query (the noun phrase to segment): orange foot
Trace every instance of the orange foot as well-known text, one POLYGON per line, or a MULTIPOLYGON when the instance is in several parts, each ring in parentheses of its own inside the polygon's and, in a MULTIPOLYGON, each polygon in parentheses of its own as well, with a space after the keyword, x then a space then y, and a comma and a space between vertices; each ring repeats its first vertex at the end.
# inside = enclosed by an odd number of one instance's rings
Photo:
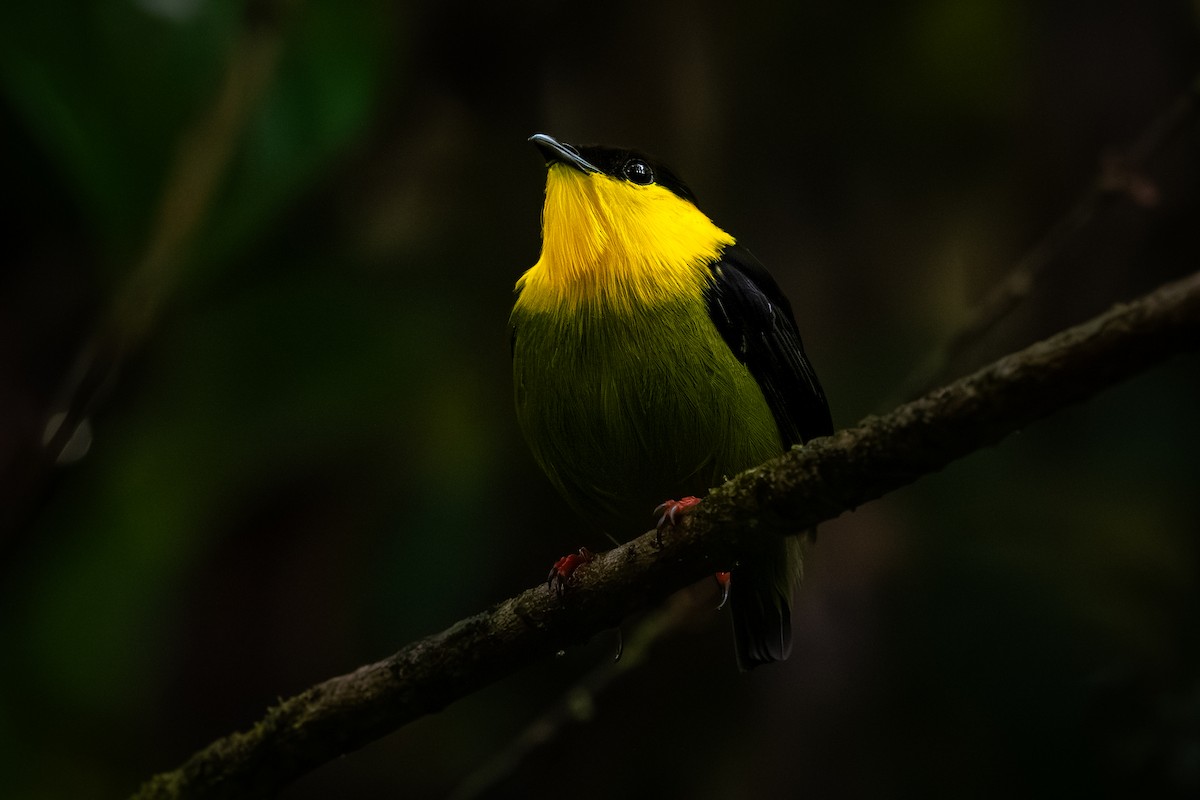
POLYGON ((564 556, 557 561, 549 572, 547 582, 548 588, 553 589, 560 599, 563 595, 565 588, 573 579, 575 571, 581 566, 591 561, 594 557, 586 547, 581 547, 577 553, 564 556))
POLYGON ((668 500, 656 507, 653 513, 658 516, 656 527, 658 543, 660 547, 663 528, 676 526, 681 520, 683 515, 689 510, 701 502, 699 498, 692 496, 688 496, 678 500, 668 500))

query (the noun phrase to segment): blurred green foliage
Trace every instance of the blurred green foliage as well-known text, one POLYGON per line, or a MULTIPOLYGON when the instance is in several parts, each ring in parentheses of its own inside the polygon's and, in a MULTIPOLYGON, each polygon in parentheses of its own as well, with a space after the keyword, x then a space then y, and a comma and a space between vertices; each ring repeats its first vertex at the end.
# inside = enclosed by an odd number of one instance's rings
MULTIPOLYGON (((511 415, 506 325, 513 281, 537 256, 542 165, 523 139, 534 132, 641 147, 665 157, 691 182, 707 212, 756 251, 788 292, 841 427, 883 407, 915 366, 966 319, 976 301, 1093 180, 1105 151, 1124 147, 1192 81, 1200 66, 1195 6, 1187 2, 913 2, 874 7, 764 3, 529 4, 186 0, 16 2, 0 7, 0 161, 7 228, 0 285, 0 632, 0 794, 11 798, 120 797, 221 734, 249 725, 274 699, 365 663, 536 582, 555 557, 590 542, 527 456, 511 415), (79 369, 92 363, 106 379, 88 416, 92 447, 78 463, 47 467, 41 443, 47 417, 79 392, 79 369), (100 361, 108 329, 126 331, 119 358, 100 361)), ((1200 789, 1200 480, 1197 360, 1175 361, 824 528, 799 602, 792 662, 744 676, 734 672, 726 619, 714 614, 658 645, 648 664, 604 694, 587 724, 566 730, 496 787, 501 796, 887 797, 917 794, 1191 796, 1200 789)), ((1198 263, 1196 120, 1144 166, 1162 194, 1157 208, 1114 196, 1014 314, 954 365, 961 372, 1190 270, 1198 263)), ((510 679, 304 778, 287 797, 443 796, 612 650, 601 640, 510 679)))

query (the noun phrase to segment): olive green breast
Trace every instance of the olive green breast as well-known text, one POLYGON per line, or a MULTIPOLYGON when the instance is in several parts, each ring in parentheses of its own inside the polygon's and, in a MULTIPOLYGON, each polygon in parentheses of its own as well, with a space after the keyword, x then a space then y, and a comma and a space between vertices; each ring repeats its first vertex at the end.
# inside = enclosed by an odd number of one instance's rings
POLYGON ((728 477, 781 452, 781 441, 774 418, 753 376, 732 353, 709 318, 701 297, 676 304, 618 312, 607 308, 563 313, 515 309, 512 317, 515 395, 518 419, 536 459, 562 493, 583 514, 617 539, 626 539, 650 527, 652 508, 667 498, 702 494, 728 477))

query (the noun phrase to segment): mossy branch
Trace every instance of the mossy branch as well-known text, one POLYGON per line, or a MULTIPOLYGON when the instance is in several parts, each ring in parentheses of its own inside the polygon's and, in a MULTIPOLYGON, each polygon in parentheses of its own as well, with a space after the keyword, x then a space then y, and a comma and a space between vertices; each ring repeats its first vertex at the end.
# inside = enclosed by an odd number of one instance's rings
POLYGON ((254 728, 222 738, 190 757, 179 769, 153 777, 135 795, 140 798, 252 797, 272 794, 309 770, 453 702, 541 658, 616 625, 632 613, 660 602, 671 593, 733 562, 752 539, 802 531, 907 484, 1068 405, 1081 401, 1178 353, 1200 350, 1200 276, 1199 272, 1009 356, 917 400, 745 472, 716 490, 658 545, 652 532, 601 555, 577 573, 578 580, 562 600, 541 584, 430 637, 414 642, 390 657, 315 686, 272 707, 254 728))

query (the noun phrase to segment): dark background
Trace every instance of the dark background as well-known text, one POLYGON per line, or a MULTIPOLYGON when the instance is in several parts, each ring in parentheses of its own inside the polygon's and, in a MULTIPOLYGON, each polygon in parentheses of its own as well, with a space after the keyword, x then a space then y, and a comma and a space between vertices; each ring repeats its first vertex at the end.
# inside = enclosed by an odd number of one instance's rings
MULTIPOLYGON (((26 0, 0 8, 0 254, 0 795, 17 798, 119 797, 220 735, 248 726, 275 700, 379 657, 538 582, 554 558, 590 542, 529 458, 512 415, 506 323, 514 279, 537 259, 543 170, 529 134, 639 147, 666 159, 694 188, 704 210, 758 254, 789 294, 840 428, 892 407, 920 363, 972 316, 970 310, 1106 171, 1117 190, 1100 196, 1016 310, 941 375, 947 380, 1200 265, 1195 112, 1131 176, 1118 158, 1190 86, 1200 65, 1197 4, 1147 0, 922 2, 871 4, 738 2, 453 3, 26 0), (67 407, 86 415, 86 430, 54 467, 41 444, 49 415, 67 407)), ((494 795, 596 797, 1194 796, 1200 789, 1200 416, 1200 361, 1182 357, 824 527, 798 603, 792 661, 738 675, 726 615, 703 611, 597 699, 584 723, 567 726, 490 790, 494 795)), ((487 762, 614 648, 614 637, 598 637, 320 769, 285 791, 285 798, 443 796, 487 762)))

